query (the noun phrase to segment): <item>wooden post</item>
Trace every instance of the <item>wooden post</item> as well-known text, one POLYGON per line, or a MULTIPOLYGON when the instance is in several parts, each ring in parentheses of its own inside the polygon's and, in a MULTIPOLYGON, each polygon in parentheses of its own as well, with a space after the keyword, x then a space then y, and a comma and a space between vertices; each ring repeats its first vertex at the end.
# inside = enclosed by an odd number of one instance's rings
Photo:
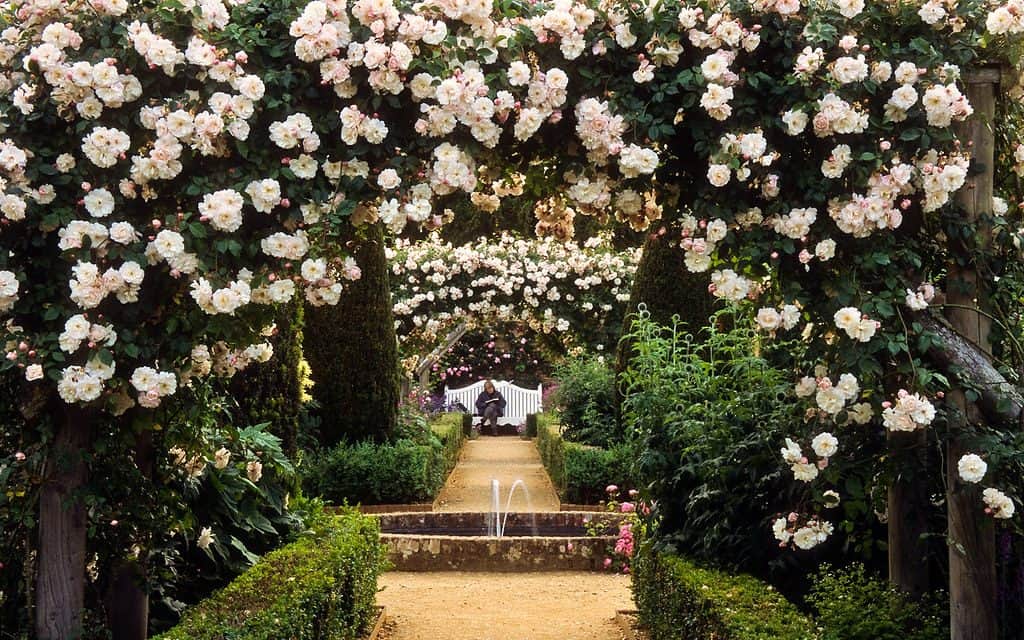
POLYGON ((57 423, 49 474, 40 491, 39 539, 35 623, 38 640, 63 640, 79 637, 82 631, 86 569, 87 515, 84 501, 79 493, 84 487, 88 476, 84 456, 93 436, 90 416, 76 406, 67 406, 64 417, 57 423))
MULTIPOLYGON (((997 636, 997 591, 994 524, 984 513, 977 486, 966 486, 960 480, 957 465, 960 458, 967 451, 957 432, 967 424, 983 422, 983 416, 976 405, 968 401, 961 388, 951 393, 952 404, 959 408, 961 424, 950 424, 951 437, 947 457, 947 506, 950 584, 951 640, 995 640, 997 636)), ((974 116, 960 127, 959 135, 964 144, 969 142, 972 159, 967 183, 957 196, 965 221, 977 226, 976 243, 986 246, 992 230, 983 219, 991 214, 994 183, 994 135, 995 103, 1000 71, 996 69, 982 69, 965 75, 966 95, 975 110, 974 116)), ((972 262, 972 248, 953 248, 954 258, 949 267, 947 299, 952 306, 946 315, 956 331, 986 352, 990 351, 990 320, 974 309, 985 307, 987 294, 983 280, 972 262)))
POLYGON ((916 598, 923 596, 930 588, 927 554, 921 552, 922 536, 928 532, 928 520, 929 498, 926 485, 921 481, 924 473, 923 455, 926 445, 926 433, 922 430, 911 433, 888 432, 887 439, 889 453, 907 473, 900 473, 888 488, 887 505, 888 562, 890 582, 902 591, 916 598))

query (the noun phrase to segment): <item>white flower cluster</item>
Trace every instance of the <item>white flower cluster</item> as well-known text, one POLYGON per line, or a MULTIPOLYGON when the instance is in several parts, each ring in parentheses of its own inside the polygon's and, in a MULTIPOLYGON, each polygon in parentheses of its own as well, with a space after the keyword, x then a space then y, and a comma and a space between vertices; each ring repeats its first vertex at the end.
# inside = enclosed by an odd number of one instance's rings
POLYGON ((993 488, 987 488, 982 492, 983 501, 986 506, 986 512, 998 519, 1007 519, 1012 518, 1015 512, 1015 505, 1012 499, 997 489, 993 488))
MULTIPOLYGON (((574 60, 582 53, 585 47, 584 33, 595 22, 596 12, 589 7, 569 0, 555 0, 548 11, 528 20, 527 25, 541 42, 559 40, 560 50, 566 60, 574 60)), ((621 17, 614 13, 609 20, 621 24, 621 17)))
POLYGON ((906 289, 906 293, 905 302, 906 306, 915 311, 920 311, 926 309, 934 297, 936 291, 934 285, 927 283, 921 283, 916 290, 906 289))
POLYGON ((220 289, 214 290, 210 282, 205 278, 199 278, 191 283, 191 296, 200 308, 205 312, 211 315, 223 314, 228 315, 234 315, 237 310, 251 301, 251 288, 248 282, 241 278, 220 289))
POLYGON ((624 118, 620 115, 613 115, 607 102, 598 100, 594 98, 585 98, 576 104, 575 113, 577 122, 576 133, 587 150, 589 159, 596 164, 606 163, 608 156, 617 155, 622 149, 623 145, 622 136, 626 128, 624 118))
POLYGON ((400 329, 400 339, 433 342, 455 322, 477 317, 482 322, 501 320, 520 322, 543 334, 574 328, 592 330, 623 311, 622 304, 629 299, 629 286, 639 258, 639 251, 616 252, 605 237, 594 237, 585 244, 563 243, 551 238, 528 240, 505 234, 496 241, 455 246, 442 242, 437 235, 416 243, 400 243, 397 249, 389 251, 392 268, 394 310, 400 329), (565 308, 583 312, 588 318, 587 327, 575 327, 562 313, 565 308))
POLYGON ((996 35, 1011 34, 1018 34, 1024 32, 1024 2, 1020 0, 1010 0, 1010 1, 994 8, 987 16, 986 25, 988 32, 996 35))
POLYGON ((935 211, 949 202, 951 195, 963 187, 966 181, 969 164, 969 157, 962 154, 951 154, 942 158, 933 149, 917 162, 917 168, 921 175, 921 186, 925 194, 925 198, 922 206, 925 212, 935 211))
MULTIPOLYGON (((228 232, 236 232, 241 226, 243 221, 242 210, 244 203, 242 196, 236 191, 229 189, 225 189, 204 195, 198 206, 201 221, 208 222, 216 230, 228 232)), ((255 194, 250 194, 255 203, 256 199, 255 194)))
POLYGON ((145 251, 150 265, 157 265, 163 260, 169 265, 172 274, 192 274, 198 269, 198 256, 194 253, 185 251, 185 238, 181 233, 169 229, 165 229, 158 232, 154 238, 147 246, 145 251))
POLYGON ((800 320, 801 314, 800 309, 797 305, 791 304, 787 304, 778 309, 771 307, 763 307, 758 310, 755 319, 758 328, 773 335, 780 329, 788 331, 796 327, 800 320))
POLYGON ((261 241, 261 249, 267 255, 288 260, 297 261, 302 259, 309 250, 309 241, 304 231, 299 230, 292 234, 278 232, 271 235, 261 241))
POLYGON ((865 402, 847 405, 857 399, 860 390, 859 382, 853 374, 847 373, 841 374, 835 383, 823 373, 817 377, 804 376, 797 384, 795 390, 796 395, 801 398, 814 396, 817 407, 827 415, 834 417, 845 409, 848 413, 847 419, 856 424, 865 424, 871 420, 873 413, 870 404, 865 402))
POLYGON ((791 542, 797 547, 803 550, 809 550, 826 541, 835 529, 830 522, 814 518, 809 519, 802 525, 798 526, 799 518, 797 514, 793 513, 788 518, 780 517, 773 522, 773 534, 779 542, 780 547, 786 547, 791 542))
POLYGON ((12 308, 19 298, 18 294, 20 286, 20 284, 16 276, 13 272, 5 270, 0 270, 0 313, 4 313, 8 311, 12 308))
POLYGON ((146 62, 153 67, 160 67, 168 75, 174 75, 176 66, 185 63, 185 56, 175 45, 172 41, 157 34, 153 33, 149 25, 135 20, 128 27, 129 38, 137 53, 145 58, 146 62))
POLYGON ((734 302, 738 302, 757 293, 756 285, 750 280, 738 274, 731 269, 715 270, 711 276, 711 283, 708 290, 716 297, 734 302))
MULTIPOLYGON (((261 213, 271 213, 276 206, 283 204, 282 192, 280 183, 276 179, 268 178, 258 180, 254 180, 247 185, 245 191, 250 198, 251 203, 256 210, 261 213)), ((240 201, 240 198, 235 198, 236 194, 231 199, 231 207, 233 210, 240 201)))
POLYGON ((147 408, 154 408, 160 405, 162 398, 174 394, 177 389, 177 379, 174 373, 156 370, 150 367, 143 366, 135 369, 130 379, 130 383, 138 393, 138 402, 140 406, 147 408))
POLYGON ((819 459, 813 465, 806 457, 798 443, 787 437, 785 442, 786 446, 781 451, 784 462, 788 463, 796 481, 811 482, 818 476, 819 470, 824 469, 828 466, 830 457, 838 451, 839 445, 838 439, 830 433, 823 432, 816 435, 812 441, 812 448, 819 459))
POLYGON ((114 294, 121 303, 126 304, 138 301, 138 296, 145 274, 144 269, 136 262, 126 261, 117 269, 111 267, 101 274, 98 265, 88 262, 79 262, 72 269, 73 277, 69 280, 71 300, 84 310, 96 308, 109 294, 114 294))
POLYGON ((868 342, 873 338, 881 323, 864 316, 860 310, 854 307, 844 307, 835 312, 834 317, 835 326, 839 329, 844 331, 851 338, 861 342, 868 342))
POLYGON ((348 106, 341 111, 340 116, 342 126, 340 139, 348 145, 355 145, 359 137, 363 137, 369 144, 380 144, 388 134, 388 128, 382 120, 362 114, 356 106, 348 106))
POLYGON ((935 419, 936 411, 931 402, 917 393, 912 394, 902 389, 898 392, 895 404, 888 402, 883 403, 883 424, 889 431, 903 431, 910 432, 928 426, 935 419))
POLYGON ((776 216, 769 220, 775 232, 783 236, 794 239, 799 239, 803 238, 809 234, 811 227, 817 219, 817 209, 810 207, 805 208, 791 208, 788 214, 776 216))
POLYGON ((93 164, 101 168, 109 168, 115 165, 118 161, 128 150, 130 146, 130 137, 125 133, 117 129, 105 127, 96 127, 82 139, 82 151, 93 164))
MULTIPOLYGON (((415 98, 420 101, 432 99, 438 104, 421 104, 422 117, 415 123, 416 131, 431 137, 442 137, 452 132, 459 123, 468 127, 472 137, 487 147, 497 146, 502 130, 495 120, 505 122, 517 102, 509 91, 498 91, 494 99, 487 96, 489 90, 483 73, 477 69, 456 70, 453 76, 440 80, 425 73, 418 74, 410 84, 415 98)), ((509 72, 520 66, 528 83, 530 76, 529 67, 522 62, 513 62, 509 72)), ((551 82, 560 81, 564 74, 559 70, 552 70, 551 82)), ((546 82, 541 85, 546 92, 546 82)), ((515 78, 510 75, 510 84, 515 78)))
POLYGON ((312 121, 305 113, 295 113, 290 115, 283 121, 277 121, 272 123, 269 128, 270 140, 283 149, 292 149, 300 145, 305 152, 312 153, 320 147, 320 136, 315 132, 312 121))
POLYGON ((833 93, 829 93, 817 101, 818 112, 812 117, 812 127, 816 136, 823 137, 839 134, 845 135, 862 133, 867 129, 869 122, 869 114, 860 110, 833 93))
POLYGON ((103 325, 91 323, 83 313, 69 317, 65 323, 63 332, 58 336, 58 342, 61 350, 69 354, 77 352, 83 343, 88 342, 90 350, 98 345, 108 347, 113 345, 117 339, 117 334, 112 325, 103 325))

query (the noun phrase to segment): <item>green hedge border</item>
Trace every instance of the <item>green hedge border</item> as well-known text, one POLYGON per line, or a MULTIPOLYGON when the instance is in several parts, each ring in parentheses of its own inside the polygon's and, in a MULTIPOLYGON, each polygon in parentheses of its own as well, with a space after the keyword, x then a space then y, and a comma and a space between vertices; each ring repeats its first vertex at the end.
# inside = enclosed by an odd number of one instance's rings
POLYGON ((386 443, 362 442, 353 444, 343 443, 329 449, 311 452, 299 469, 304 493, 322 498, 332 504, 360 504, 368 506, 386 504, 418 504, 434 501, 457 462, 465 439, 461 429, 461 417, 457 414, 446 414, 434 419, 430 424, 430 433, 419 440, 403 439, 386 443))
POLYGON ((731 574, 701 567, 685 559, 643 548, 633 566, 633 590, 641 624, 646 628, 652 640, 814 640, 819 637, 815 624, 770 586, 750 576, 731 574))
POLYGON ((376 519, 362 515, 352 509, 344 509, 335 517, 321 516, 309 531, 299 540, 267 555, 223 589, 189 610, 178 625, 153 640, 354 640, 361 637, 373 619, 378 576, 386 568, 385 548, 379 543, 379 527, 376 519))
POLYGON ((608 498, 604 488, 613 484, 623 488, 633 488, 628 467, 626 450, 623 446, 607 449, 564 441, 558 432, 558 421, 552 416, 542 414, 538 417, 536 426, 537 434, 536 443, 542 462, 560 497, 570 504, 598 504, 608 498))

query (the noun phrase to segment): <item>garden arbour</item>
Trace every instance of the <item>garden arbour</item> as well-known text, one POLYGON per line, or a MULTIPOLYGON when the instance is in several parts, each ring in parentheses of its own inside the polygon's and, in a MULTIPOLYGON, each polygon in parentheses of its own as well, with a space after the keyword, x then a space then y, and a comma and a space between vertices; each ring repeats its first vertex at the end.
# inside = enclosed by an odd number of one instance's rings
MULTIPOLYGON (((954 295, 947 266, 958 261, 1005 274, 1014 233, 988 234, 989 226, 1012 230, 1011 219, 992 208, 991 194, 976 186, 970 212, 995 216, 993 221, 959 217, 952 197, 970 179, 971 150, 953 130, 992 94, 992 81, 963 94, 963 75, 993 60, 987 51, 1015 51, 1022 24, 1020 3, 755 0, 726 2, 456 2, 218 0, 150 2, 29 0, 4 3, 0 49, 2 212, 0 231, 0 313, 4 314, 5 372, 25 379, 24 392, 58 412, 54 452, 74 455, 95 445, 88 426, 94 410, 125 411, 155 424, 161 406, 195 375, 227 372, 254 355, 273 307, 303 293, 311 304, 331 304, 356 271, 338 240, 353 226, 382 224, 398 234, 407 226, 447 224, 444 207, 460 197, 486 209, 514 192, 521 173, 543 232, 567 238, 576 214, 618 219, 640 229, 670 212, 691 271, 711 271, 713 295, 735 302, 754 299, 760 324, 769 333, 805 327, 811 356, 821 365, 813 377, 817 407, 800 442, 832 429, 855 399, 870 424, 921 433, 944 386, 943 361, 934 357, 925 292, 936 286, 954 295)), ((41 513, 41 556, 68 561, 39 569, 71 580, 40 579, 38 631, 42 639, 70 635, 81 603, 85 533, 83 512, 51 508, 41 513)), ((957 515, 987 541, 986 505, 997 514, 1012 513, 1013 497, 976 492, 953 475, 949 490, 972 498, 957 515)), ((83 481, 79 464, 50 477, 43 499, 53 507, 64 490, 83 481)), ((991 469, 985 485, 995 491, 997 469, 991 469)))
POLYGON ((400 241, 388 253, 397 332, 410 369, 422 381, 434 364, 470 330, 506 325, 542 337, 562 353, 586 345, 611 351, 618 338, 632 280, 641 254, 636 249, 616 250, 609 236, 595 236, 581 243, 557 240, 549 236, 533 240, 505 234, 494 240, 483 239, 456 247, 433 234, 428 239, 412 242, 400 241))

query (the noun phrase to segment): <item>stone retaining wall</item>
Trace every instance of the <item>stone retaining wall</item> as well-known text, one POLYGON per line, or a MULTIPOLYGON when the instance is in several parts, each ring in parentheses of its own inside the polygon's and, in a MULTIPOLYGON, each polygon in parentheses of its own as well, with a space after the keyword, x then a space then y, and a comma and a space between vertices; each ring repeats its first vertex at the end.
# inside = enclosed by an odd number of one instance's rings
POLYGON ((381 534, 381 541, 386 546, 389 558, 397 571, 460 571, 505 572, 570 571, 603 571, 603 563, 608 551, 614 547, 615 536, 591 537, 510 537, 430 536, 399 534, 381 534))

